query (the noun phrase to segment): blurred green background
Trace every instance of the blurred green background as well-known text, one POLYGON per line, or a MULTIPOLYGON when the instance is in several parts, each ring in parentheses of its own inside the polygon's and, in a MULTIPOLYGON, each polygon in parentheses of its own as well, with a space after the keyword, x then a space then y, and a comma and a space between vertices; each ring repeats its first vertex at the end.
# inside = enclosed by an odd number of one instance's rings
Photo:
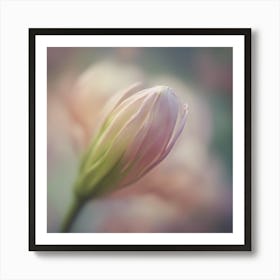
POLYGON ((73 183, 77 174, 80 159, 95 131, 102 109, 109 98, 116 92, 129 86, 135 82, 142 81, 149 87, 157 85, 167 85, 175 91, 183 103, 188 103, 190 111, 184 131, 172 152, 162 163, 138 182, 124 189, 88 203, 79 216, 72 229, 73 232, 232 232, 232 48, 48 48, 48 195, 48 232, 59 232, 60 226, 73 197, 73 183))

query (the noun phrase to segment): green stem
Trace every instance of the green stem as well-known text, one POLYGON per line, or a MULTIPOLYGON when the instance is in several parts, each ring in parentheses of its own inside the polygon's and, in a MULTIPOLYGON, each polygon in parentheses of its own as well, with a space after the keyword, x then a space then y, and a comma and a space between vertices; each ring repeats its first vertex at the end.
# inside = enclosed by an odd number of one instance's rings
POLYGON ((67 213, 63 221, 61 229, 61 232, 66 233, 70 231, 71 227, 73 224, 78 215, 79 212, 84 205, 86 201, 75 199, 74 202, 67 213))

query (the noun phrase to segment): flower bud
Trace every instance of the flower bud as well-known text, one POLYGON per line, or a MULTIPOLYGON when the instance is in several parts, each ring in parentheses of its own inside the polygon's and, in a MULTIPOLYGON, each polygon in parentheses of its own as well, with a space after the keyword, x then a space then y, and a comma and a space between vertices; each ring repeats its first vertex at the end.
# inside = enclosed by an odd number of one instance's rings
POLYGON ((108 192, 130 184, 138 180, 159 163, 168 155, 182 131, 186 121, 187 109, 187 105, 182 105, 171 88, 164 86, 157 86, 139 91, 139 83, 116 96, 108 103, 102 123, 81 164, 78 179, 75 186, 76 195, 82 199, 88 199, 92 197, 96 197, 108 192))

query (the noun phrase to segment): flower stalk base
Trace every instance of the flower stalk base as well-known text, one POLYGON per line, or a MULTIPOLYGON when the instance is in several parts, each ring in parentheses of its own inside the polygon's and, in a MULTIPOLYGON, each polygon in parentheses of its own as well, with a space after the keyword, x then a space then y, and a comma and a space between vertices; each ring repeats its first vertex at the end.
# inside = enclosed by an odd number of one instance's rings
POLYGON ((62 233, 66 233, 69 232, 74 222, 83 206, 85 205, 86 201, 75 199, 68 211, 64 219, 62 224, 61 231, 62 233))

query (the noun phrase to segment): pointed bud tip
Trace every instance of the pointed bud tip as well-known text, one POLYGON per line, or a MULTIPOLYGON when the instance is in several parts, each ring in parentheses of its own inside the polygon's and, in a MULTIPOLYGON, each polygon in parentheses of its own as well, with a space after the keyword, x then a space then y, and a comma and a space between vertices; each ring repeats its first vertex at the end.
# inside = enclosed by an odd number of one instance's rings
POLYGON ((162 85, 159 85, 155 86, 152 88, 159 92, 165 92, 171 90, 172 92, 172 89, 168 86, 162 85))
POLYGON ((170 94, 176 96, 176 95, 173 89, 168 86, 162 85, 159 85, 155 86, 150 89, 154 90, 152 91, 155 92, 160 95, 165 94, 170 94))

